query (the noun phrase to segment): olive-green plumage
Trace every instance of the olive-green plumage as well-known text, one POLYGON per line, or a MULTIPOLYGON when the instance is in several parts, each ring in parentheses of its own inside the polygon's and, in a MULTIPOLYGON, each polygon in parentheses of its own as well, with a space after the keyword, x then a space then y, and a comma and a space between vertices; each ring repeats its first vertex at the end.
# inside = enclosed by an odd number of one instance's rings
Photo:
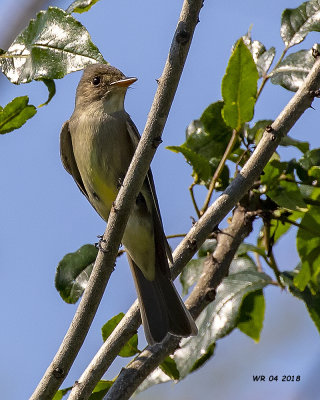
MULTIPOLYGON (((105 64, 95 64, 86 68, 77 89, 75 109, 70 119, 62 127, 60 140, 61 146, 61 157, 64 167, 73 177, 82 192, 102 218, 107 222, 112 204, 128 168, 139 140, 139 134, 133 122, 124 109, 124 99, 128 86, 135 82, 137 78, 127 78, 117 69, 105 64)), ((164 233, 151 171, 150 169, 129 217, 122 241, 128 255, 129 262, 134 278, 139 300, 142 319, 147 339, 150 344, 162 341, 168 332, 180 336, 188 336, 196 334, 197 330, 194 322, 175 289, 171 281, 167 257, 172 258, 164 233)))

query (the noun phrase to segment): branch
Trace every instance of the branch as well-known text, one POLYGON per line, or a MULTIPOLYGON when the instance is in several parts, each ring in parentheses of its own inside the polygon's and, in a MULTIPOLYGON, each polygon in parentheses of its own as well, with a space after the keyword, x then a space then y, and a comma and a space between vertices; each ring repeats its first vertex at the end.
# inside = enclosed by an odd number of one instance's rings
POLYGON ((161 141, 161 135, 178 85, 198 19, 203 0, 185 0, 182 9, 178 24, 163 73, 159 83, 151 109, 149 113, 144 131, 121 188, 112 208, 108 221, 108 225, 103 238, 102 248, 99 252, 86 289, 70 326, 56 355, 44 375, 30 400, 48 400, 52 398, 67 375, 75 358, 81 347, 86 336, 95 314, 114 266, 119 246, 132 205, 138 194, 147 173, 149 166, 157 147, 161 141))
MULTIPOLYGON (((239 246, 252 230, 252 225, 254 217, 247 217, 244 208, 238 206, 235 211, 231 223, 228 228, 217 236, 218 245, 214 253, 210 256, 199 281, 186 302, 188 308, 194 318, 197 318, 202 311, 215 297, 216 289, 228 272, 231 261, 232 261, 239 246)), ((180 338, 169 336, 162 343, 152 347, 149 346, 132 361, 126 368, 122 369, 118 377, 106 395, 105 400, 126 400, 132 395, 147 376, 162 362, 165 357, 174 352, 179 346, 180 338)))
MULTIPOLYGON (((253 184, 259 177, 263 169, 279 144, 282 136, 286 135, 305 110, 311 106, 314 96, 314 92, 320 85, 320 59, 317 59, 312 69, 304 83, 272 125, 272 128, 265 131, 262 138, 254 152, 244 167, 224 192, 208 209, 205 213, 193 226, 184 239, 180 242, 173 255, 174 261, 172 270, 173 276, 177 276, 214 228, 228 214, 237 202, 246 194, 253 184)), ((100 379, 127 340, 127 332, 126 327, 128 323, 130 333, 138 328, 141 321, 136 301, 100 349, 77 383, 77 388, 87 386, 93 388, 100 379)), ((166 354, 170 354, 170 348, 175 348, 174 343, 169 348, 166 354)), ((158 349, 158 345, 154 347, 154 352, 158 349)), ((172 343, 176 339, 171 337, 172 343)), ((164 344, 169 345, 165 340, 164 344)))

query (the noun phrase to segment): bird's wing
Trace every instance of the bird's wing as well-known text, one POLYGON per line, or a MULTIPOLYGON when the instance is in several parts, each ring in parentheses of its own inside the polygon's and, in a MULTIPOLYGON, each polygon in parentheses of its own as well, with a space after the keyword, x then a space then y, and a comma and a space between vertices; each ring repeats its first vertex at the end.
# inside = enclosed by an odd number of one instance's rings
POLYGON ((70 133, 69 128, 69 121, 66 121, 63 125, 61 130, 60 137, 60 154, 63 166, 66 170, 74 179, 82 193, 88 198, 88 195, 85 188, 79 171, 76 163, 73 151, 72 142, 70 133))
MULTIPOLYGON (((147 189, 150 193, 153 201, 154 211, 154 217, 155 227, 157 231, 155 233, 160 236, 157 239, 163 242, 165 247, 165 252, 167 256, 171 263, 173 262, 171 249, 168 243, 164 232, 162 220, 154 182, 152 173, 150 167, 146 177, 145 184, 147 189)), ((136 148, 140 139, 139 133, 135 125, 131 119, 129 115, 127 115, 127 129, 130 137, 136 148)))

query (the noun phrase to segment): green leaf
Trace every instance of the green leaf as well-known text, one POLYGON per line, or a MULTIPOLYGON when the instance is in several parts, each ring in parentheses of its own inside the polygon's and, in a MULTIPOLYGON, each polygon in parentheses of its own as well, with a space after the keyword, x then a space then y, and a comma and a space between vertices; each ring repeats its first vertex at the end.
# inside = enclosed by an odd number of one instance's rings
POLYGON ((161 370, 173 380, 179 380, 180 376, 180 375, 175 362, 173 358, 169 356, 167 356, 159 366, 161 370))
POLYGON ((271 120, 260 120, 256 122, 252 128, 247 129, 247 136, 250 141, 255 141, 256 144, 258 144, 261 139, 264 132, 267 126, 272 124, 275 121, 271 120))
POLYGON ((256 246, 248 243, 243 243, 245 242, 241 243, 238 249, 237 254, 238 256, 242 256, 246 254, 248 252, 253 252, 258 254, 264 258, 266 258, 266 255, 264 250, 259 247, 256 246))
MULTIPOLYGON (((138 347, 138 338, 137 334, 134 334, 127 342, 122 348, 119 353, 119 356, 124 357, 130 357, 138 353, 139 351, 137 345, 138 347)), ((124 317, 124 313, 119 313, 119 314, 111 318, 108 322, 104 324, 102 328, 101 327, 103 341, 106 341, 116 327, 122 319, 124 317)))
POLYGON ((180 275, 180 281, 182 285, 182 295, 184 295, 188 294, 189 288, 195 284, 199 279, 202 273, 207 257, 203 257, 196 259, 192 259, 186 266, 183 270, 180 275))
POLYGON ((190 371, 191 372, 193 372, 198 369, 202 366, 213 356, 216 344, 214 343, 212 343, 212 344, 208 346, 205 353, 195 362, 190 371))
POLYGON ((217 240, 215 239, 206 239, 204 243, 201 246, 198 251, 198 257, 204 257, 214 252, 217 246, 217 240))
POLYGON ((291 146, 295 147, 301 151, 303 153, 307 153, 305 152, 309 151, 309 144, 308 142, 304 142, 294 139, 287 135, 283 137, 282 138, 280 144, 282 146, 286 147, 291 146))
POLYGON ((222 81, 222 95, 224 102, 224 106, 222 111, 222 115, 227 125, 236 130, 240 131, 242 124, 249 121, 253 118, 254 110, 254 106, 256 101, 258 74, 257 68, 249 50, 241 38, 237 43, 228 63, 227 69, 222 81))
POLYGON ((250 337, 257 342, 259 341, 263 325, 265 308, 265 301, 262 289, 248 294, 243 300, 240 311, 240 315, 239 320, 237 326, 241 331, 250 337))
POLYGON ((72 386, 64 389, 62 389, 57 391, 52 400, 61 400, 68 392, 72 390, 73 387, 72 386))
POLYGON ((220 159, 223 155, 232 135, 232 129, 226 125, 222 117, 221 113, 223 106, 223 101, 217 101, 217 102, 210 104, 204 111, 199 120, 192 121, 189 125, 186 132, 186 142, 184 143, 188 148, 207 159, 208 161, 214 158, 220 159))
POLYGON ((308 171, 311 167, 316 166, 320 166, 320 148, 318 148, 310 151, 308 151, 302 156, 298 162, 301 166, 303 168, 308 171))
POLYGON ((95 245, 87 244, 84 245, 74 253, 69 253, 63 257, 63 258, 59 263, 56 271, 55 282, 56 289, 59 291, 60 295, 65 302, 74 304, 81 296, 88 282, 98 251, 95 245))
POLYGON ((103 400, 108 391, 112 385, 113 385, 114 381, 100 380, 94 389, 92 393, 89 398, 89 400, 103 400))
POLYGON ((301 291, 293 284, 294 278, 296 275, 296 271, 290 272, 285 270, 281 275, 284 282, 289 288, 290 292, 296 297, 304 301, 310 316, 319 332, 320 334, 320 291, 314 294, 313 294, 310 289, 307 285, 303 291, 301 291))
POLYGON ((248 34, 243 36, 242 38, 245 44, 251 52, 253 59, 257 67, 259 77, 262 77, 266 75, 272 63, 275 56, 276 51, 274 47, 272 47, 268 50, 266 50, 265 46, 260 42, 256 40, 252 40, 250 32, 248 34))
POLYGON ((48 104, 52 99, 56 92, 56 88, 54 80, 48 79, 42 79, 43 83, 45 84, 47 88, 49 93, 48 95, 48 99, 43 104, 39 105, 39 108, 44 106, 48 104))
POLYGON ((207 185, 212 175, 212 169, 210 163, 202 156, 198 154, 191 150, 183 144, 184 145, 178 146, 167 146, 166 148, 174 152, 183 154, 189 164, 192 166, 193 170, 192 175, 197 183, 207 185))
POLYGON ((274 69, 270 75, 271 77, 271 82, 274 84, 280 85, 288 90, 293 91, 297 91, 301 85, 302 85, 314 64, 315 60, 312 54, 312 50, 302 50, 295 53, 289 55, 274 69))
POLYGON ((267 164, 264 170, 264 175, 261 176, 261 181, 267 188, 266 192, 267 196, 271 198, 278 206, 295 211, 303 210, 306 209, 306 205, 304 201, 301 193, 297 184, 297 183, 284 180, 286 176, 294 180, 294 176, 291 174, 287 174, 288 163, 281 162, 274 160, 267 164), (279 178, 283 175, 283 179, 279 178))
POLYGON ((28 96, 22 96, 14 99, 3 108, 0 108, 0 134, 4 134, 12 131, 21 127, 29 119, 33 117, 36 113, 36 108, 32 105, 27 104, 29 100, 28 96))
POLYGON ((8 58, 0 58, 0 64, 3 72, 11 82, 17 84, 29 82, 33 80, 54 79, 59 79, 71 72, 83 69, 87 65, 98 62, 103 63, 105 62, 97 47, 92 42, 89 33, 83 25, 64 11, 55 7, 49 7, 48 11, 41 11, 37 14, 36 19, 31 20, 28 27, 16 38, 5 54, 8 58))
POLYGON ((301 220, 297 235, 297 248, 301 261, 301 268, 298 274, 294 278, 294 283, 300 291, 304 290, 310 281, 314 281, 315 282, 320 272, 320 208, 317 206, 311 206, 308 211, 301 220))
POLYGON ((198 336, 184 339, 180 343, 180 348, 173 354, 180 374, 180 378, 184 377, 189 373, 196 363, 208 350, 212 344, 229 333, 236 327, 239 317, 240 308, 244 297, 249 293, 259 290, 272 282, 271 278, 265 274, 255 271, 252 268, 238 273, 232 274, 224 279, 218 288, 215 300, 207 306, 197 319, 197 324, 199 331, 198 336))
POLYGON ((81 13, 89 11, 91 7, 99 1, 100 0, 76 0, 67 8, 66 13, 70 14, 74 12, 75 13, 81 13))
POLYGON ((298 7, 294 9, 285 9, 282 15, 280 34, 287 48, 297 44, 304 40, 308 33, 314 31, 320 32, 320 4, 318 0, 312 0, 303 3, 298 7))

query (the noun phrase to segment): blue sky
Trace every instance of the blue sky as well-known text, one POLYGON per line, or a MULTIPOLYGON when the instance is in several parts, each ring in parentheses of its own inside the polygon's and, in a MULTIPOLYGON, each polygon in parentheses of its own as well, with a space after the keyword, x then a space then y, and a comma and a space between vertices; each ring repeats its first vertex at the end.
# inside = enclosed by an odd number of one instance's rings
MULTIPOLYGON (((1 201, 0 258, 2 285, 0 296, 2 307, 2 328, 0 332, 0 382, 2 399, 19 400, 29 397, 56 351, 77 307, 63 302, 54 287, 55 269, 61 257, 87 243, 95 243, 97 235, 104 233, 105 224, 87 202, 61 164, 59 153, 59 134, 61 126, 73 112, 75 89, 82 73, 74 73, 57 82, 57 93, 53 100, 22 128, 0 138, 1 201)), ((139 395, 136 399, 212 399, 227 400, 235 398, 244 399, 314 399, 320 383, 314 371, 319 370, 320 349, 318 333, 303 304, 284 291, 272 287, 266 289, 266 317, 260 343, 256 344, 238 330, 219 342, 215 356, 206 366, 177 385, 167 384, 159 386, 139 395), (253 374, 272 375, 301 375, 301 382, 252 383, 253 374)), ((266 47, 276 46, 278 57, 283 47, 279 32, 281 12, 286 8, 298 6, 302 2, 293 0, 207 2, 206 0, 163 137, 164 143, 160 147, 152 163, 166 234, 187 232, 191 225, 190 215, 195 215, 187 189, 192 181, 191 170, 182 157, 166 150, 165 146, 182 144, 185 137, 185 128, 192 119, 198 118, 209 104, 221 98, 220 85, 233 43, 252 26, 252 37, 264 43, 266 47)), ((145 2, 140 0, 112 2, 101 0, 87 13, 75 16, 86 26, 94 42, 107 60, 128 75, 139 79, 127 96, 125 106, 141 132, 156 89, 156 80, 161 74, 181 7, 182 1, 145 2)), ((100 327, 115 314, 127 310, 136 297, 126 259, 122 256, 110 281, 88 338, 63 386, 69 386, 77 379, 101 344, 100 327)), ((293 94, 269 83, 261 96, 253 120, 275 118, 293 94)), ((41 83, 13 86, 1 75, 0 105, 5 106, 13 97, 28 94, 33 105, 41 104, 47 97, 46 88, 41 83)), ((294 138, 310 141, 313 147, 319 147, 318 125, 320 104, 318 99, 314 104, 315 110, 308 110, 290 133, 294 138)), ((289 233, 280 243, 276 252, 281 269, 292 269, 298 262, 293 235, 289 233)), ((12 18, 8 0, 1 0, 5 11, 0 17, 0 38, 12 18)), ((105 376, 112 379, 127 360, 119 359, 105 376)), ((320 41, 319 34, 314 33, 299 49, 307 48, 320 41)), ((67 8, 69 2, 59 1, 61 8, 67 8)), ((203 199, 204 191, 198 190, 197 199, 203 199)), ((281 154, 299 157, 287 150, 281 154)), ((141 348, 145 341, 141 332, 141 348)))

